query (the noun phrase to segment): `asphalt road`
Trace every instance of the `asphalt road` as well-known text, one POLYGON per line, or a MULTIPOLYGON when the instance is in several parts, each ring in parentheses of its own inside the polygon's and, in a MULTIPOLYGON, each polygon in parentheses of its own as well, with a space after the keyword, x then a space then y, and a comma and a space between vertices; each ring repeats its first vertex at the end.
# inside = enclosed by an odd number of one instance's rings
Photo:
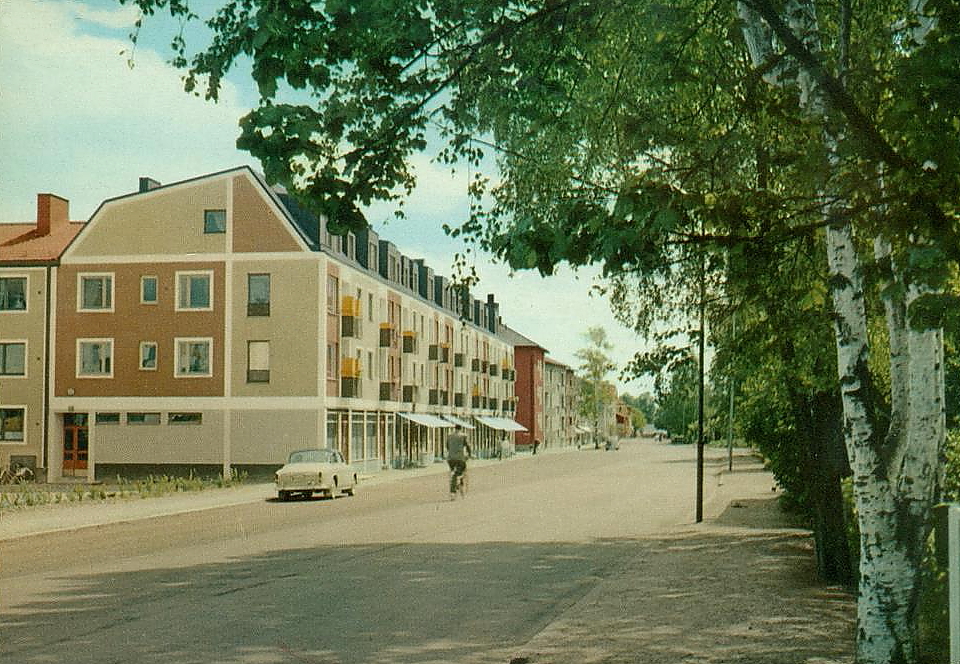
POLYGON ((358 496, 284 503, 270 501, 6 541, 0 547, 0 663, 58 662, 101 664, 136 662, 351 663, 510 662, 510 656, 614 572, 643 536, 666 533, 693 520, 694 448, 632 442, 615 452, 587 451, 550 454, 472 469, 468 497, 454 502, 447 500, 444 475, 430 475, 362 487, 358 496))

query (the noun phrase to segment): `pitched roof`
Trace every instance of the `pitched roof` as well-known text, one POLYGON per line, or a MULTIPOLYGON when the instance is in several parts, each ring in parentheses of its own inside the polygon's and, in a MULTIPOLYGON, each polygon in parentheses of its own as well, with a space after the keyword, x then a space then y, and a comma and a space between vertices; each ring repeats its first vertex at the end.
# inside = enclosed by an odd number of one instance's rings
POLYGON ((537 343, 524 336, 501 322, 498 326, 498 330, 497 335, 515 347, 534 347, 539 348, 545 352, 550 352, 537 343))

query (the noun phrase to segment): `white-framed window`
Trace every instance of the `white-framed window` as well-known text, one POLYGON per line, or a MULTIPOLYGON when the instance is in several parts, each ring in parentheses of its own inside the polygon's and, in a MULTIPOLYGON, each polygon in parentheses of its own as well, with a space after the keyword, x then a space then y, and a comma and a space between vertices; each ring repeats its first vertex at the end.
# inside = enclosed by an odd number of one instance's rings
POLYGON ((204 211, 204 234, 226 233, 226 209, 208 209, 204 211))
POLYGON ((78 311, 103 311, 110 312, 114 310, 114 275, 110 273, 79 273, 78 278, 78 311))
POLYGON ((248 358, 247 383, 269 383, 270 379, 270 341, 248 341, 248 358))
POLYGON ((139 369, 143 371, 152 371, 157 369, 157 343, 146 341, 139 344, 139 369))
POLYGON ((0 341, 0 376, 11 377, 9 376, 26 377, 26 363, 27 341, 5 341, 0 341))
POLYGON ((22 406, 2 406, 0 409, 0 443, 10 443, 21 444, 25 442, 25 430, 26 408, 22 406))
POLYGON ((175 343, 175 377, 212 377, 212 350, 213 342, 212 338, 176 338, 175 343))
POLYGON ((176 272, 176 310, 181 311, 209 311, 213 309, 213 271, 197 271, 195 272, 176 272))
POLYGON ((120 412, 97 412, 95 416, 95 421, 97 425, 120 425, 120 412))
POLYGON ((158 280, 157 276, 151 275, 146 275, 141 277, 140 300, 141 304, 157 304, 158 300, 158 280))
POLYGON ((28 280, 27 276, 4 276, 0 278, 0 312, 23 312, 27 310, 27 296, 28 280))
POLYGON ((77 362, 76 373, 77 377, 112 378, 113 374, 112 351, 113 339, 77 339, 77 362))

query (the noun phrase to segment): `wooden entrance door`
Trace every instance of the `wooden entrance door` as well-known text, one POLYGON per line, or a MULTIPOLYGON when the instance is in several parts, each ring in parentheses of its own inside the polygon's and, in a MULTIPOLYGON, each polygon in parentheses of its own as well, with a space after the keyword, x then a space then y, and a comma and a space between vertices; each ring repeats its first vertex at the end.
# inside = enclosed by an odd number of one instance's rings
POLYGON ((63 462, 63 475, 70 475, 84 474, 76 471, 86 471, 88 462, 89 443, 87 414, 65 414, 64 419, 63 462))

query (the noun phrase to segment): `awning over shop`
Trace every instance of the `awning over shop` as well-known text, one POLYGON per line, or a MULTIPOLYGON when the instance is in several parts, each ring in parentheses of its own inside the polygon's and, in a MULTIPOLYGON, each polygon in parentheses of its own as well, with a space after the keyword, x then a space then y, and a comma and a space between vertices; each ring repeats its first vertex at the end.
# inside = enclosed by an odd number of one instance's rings
POLYGON ((476 428, 467 421, 452 415, 446 415, 446 414, 441 417, 454 425, 459 425, 465 429, 472 430, 476 428))
POLYGON ((508 432, 527 431, 525 427, 511 419, 489 416, 474 416, 476 420, 488 427, 499 430, 508 432))
POLYGON ((417 424, 430 428, 452 428, 454 425, 447 421, 433 415, 417 413, 398 413, 399 416, 417 424))

